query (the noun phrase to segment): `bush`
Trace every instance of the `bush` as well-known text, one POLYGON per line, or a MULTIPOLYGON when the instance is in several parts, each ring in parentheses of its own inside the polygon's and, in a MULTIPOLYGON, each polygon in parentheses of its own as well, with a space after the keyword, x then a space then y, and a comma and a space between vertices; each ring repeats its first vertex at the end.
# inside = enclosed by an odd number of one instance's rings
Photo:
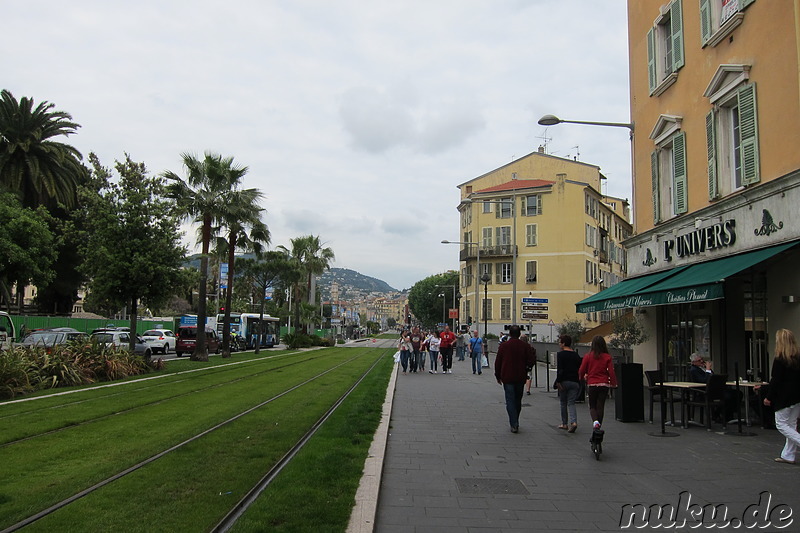
POLYGON ((9 398, 37 390, 87 384, 102 381, 111 381, 163 369, 164 363, 162 359, 149 362, 125 349, 118 349, 93 343, 77 342, 48 349, 41 347, 26 348, 16 347, 0 353, 0 398, 9 398))
POLYGON ((485 339, 497 339, 499 338, 496 334, 490 333, 485 333, 484 336, 485 339))
POLYGON ((340 338, 336 340, 337 344, 345 344, 345 340, 340 338))

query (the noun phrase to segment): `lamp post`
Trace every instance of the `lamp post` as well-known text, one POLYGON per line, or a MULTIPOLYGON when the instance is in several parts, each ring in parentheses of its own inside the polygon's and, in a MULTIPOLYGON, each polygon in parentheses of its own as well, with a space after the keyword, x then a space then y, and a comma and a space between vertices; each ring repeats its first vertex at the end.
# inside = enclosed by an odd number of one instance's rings
MULTIPOLYGON (((453 308, 457 308, 457 298, 461 298, 460 292, 456 295, 458 286, 454 284, 455 285, 436 285, 437 288, 453 288, 453 308)), ((456 330, 455 321, 455 316, 453 319, 452 330, 454 331, 456 330)), ((444 321, 446 324, 446 319, 444 321)))
MULTIPOLYGON (((476 260, 475 287, 475 307, 473 312, 477 314, 479 303, 479 283, 480 261, 480 248, 479 243, 467 241, 456 241, 442 240, 441 243, 446 244, 474 245, 477 251, 476 260)), ((479 330, 479 321, 476 317, 476 326, 479 330)))
POLYGON ((561 119, 551 114, 547 114, 538 119, 538 124, 545 126, 551 126, 563 123, 568 123, 603 126, 618 127, 624 127, 629 129, 632 136, 634 131, 634 123, 628 123, 605 122, 591 121, 578 121, 561 119))
POLYGON ((488 283, 491 279, 490 275, 486 272, 484 272, 481 277, 481 280, 484 284, 484 300, 482 310, 484 322, 484 336, 482 344, 483 344, 485 353, 486 353, 487 365, 488 366, 489 355, 488 344, 488 339, 485 337, 488 332, 488 318, 487 314, 488 292, 488 283))
POLYGON ((444 293, 440 293, 439 295, 438 293, 438 297, 442 298, 443 306, 443 319, 442 323, 446 325, 447 320, 446 319, 446 302, 445 295, 444 293))

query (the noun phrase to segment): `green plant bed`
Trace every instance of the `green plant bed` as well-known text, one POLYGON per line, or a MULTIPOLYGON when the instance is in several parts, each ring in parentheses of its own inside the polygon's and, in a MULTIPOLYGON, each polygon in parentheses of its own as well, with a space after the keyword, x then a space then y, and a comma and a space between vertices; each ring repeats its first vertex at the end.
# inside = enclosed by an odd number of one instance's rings
MULTIPOLYGON (((175 383, 174 387, 188 387, 186 394, 171 397, 156 405, 130 410, 115 416, 105 416, 99 411, 99 420, 12 444, 3 448, 5 481, 0 489, 0 501, 4 501, 0 527, 9 525, 72 494, 186 439, 250 407, 354 356, 352 349, 329 350, 326 356, 305 364, 289 366, 248 379, 238 374, 216 373, 219 385, 191 391, 194 380, 207 380, 211 378, 198 372, 184 382, 175 383)), ((347 382, 358 369, 375 355, 365 355, 360 363, 350 363, 289 395, 295 397, 304 395, 325 402, 329 391, 335 391, 338 382, 347 382)), ((293 408, 287 408, 273 415, 289 417, 283 425, 291 427, 295 419, 304 420, 293 408)), ((210 468, 219 455, 209 453, 205 459, 198 459, 197 468, 201 470, 210 468)), ((141 391, 128 393, 121 391, 118 398, 109 401, 124 401, 131 394, 133 404, 142 400, 141 391)), ((187 452, 191 445, 151 465, 166 464, 187 452)), ((137 507, 143 495, 133 492, 119 504, 129 506, 135 501, 137 507)), ((258 410, 259 415, 244 417, 252 420, 258 416, 267 416, 276 409, 271 405, 258 410)), ((271 435, 264 453, 272 449, 275 435, 271 435)), ((187 479, 199 474, 189 472, 181 475, 187 479)), ((210 443, 226 429, 205 440, 210 443)), ((274 440, 275 449, 282 450, 279 440, 274 440)), ((157 468, 159 480, 164 475, 163 468, 157 468)), ((365 349, 364 353, 377 354, 378 350, 365 349)), ((51 405, 41 409, 59 411, 51 405)), ((60 396, 67 403, 73 399, 60 396)), ((72 511, 64 510, 70 516, 73 521, 72 511)), ((150 530, 161 529, 152 524, 150 530)), ((227 453, 224 449, 218 452, 223 455, 227 453)))
MULTIPOLYGON (((91 530, 126 531, 201 531, 210 529, 242 496, 368 368, 383 351, 372 350, 370 354, 334 370, 318 384, 312 384, 314 393, 310 395, 307 387, 298 389, 155 462, 83 498, 74 504, 35 523, 30 530, 35 531, 91 530)), ((381 382, 383 393, 392 364, 386 357, 379 372, 370 377, 366 383, 381 382)), ((353 419, 364 410, 360 407, 334 424, 352 427, 353 419)), ((369 440, 363 431, 357 431, 357 441, 369 440)), ((343 454, 350 454, 350 450, 342 450, 343 454)))

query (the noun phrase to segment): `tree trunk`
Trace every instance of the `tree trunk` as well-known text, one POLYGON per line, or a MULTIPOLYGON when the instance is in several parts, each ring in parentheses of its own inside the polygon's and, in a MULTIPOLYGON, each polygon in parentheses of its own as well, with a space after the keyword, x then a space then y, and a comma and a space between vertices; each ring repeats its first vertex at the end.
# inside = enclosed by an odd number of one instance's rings
POLYGON ((231 358, 231 352, 230 343, 231 337, 230 317, 232 301, 232 294, 234 274, 235 244, 236 234, 232 231, 229 235, 227 287, 223 327, 222 352, 222 358, 231 358))
POLYGON ((263 320, 265 305, 265 297, 267 285, 266 284, 261 287, 259 319, 257 335, 256 336, 255 350, 254 353, 259 355, 260 351, 260 346, 262 342, 264 319, 263 320))
POLYGON ((211 217, 207 215, 204 216, 202 235, 202 249, 200 273, 200 285, 198 289, 199 297, 198 296, 197 332, 195 349, 190 360, 199 361, 208 361, 208 352, 206 348, 205 335, 205 329, 207 310, 207 291, 208 269, 208 252, 210 243, 211 223, 211 217))
POLYGON ((135 346, 137 339, 137 324, 138 306, 138 302, 136 298, 132 298, 130 306, 131 310, 130 316, 129 339, 129 349, 132 354, 135 353, 135 346))

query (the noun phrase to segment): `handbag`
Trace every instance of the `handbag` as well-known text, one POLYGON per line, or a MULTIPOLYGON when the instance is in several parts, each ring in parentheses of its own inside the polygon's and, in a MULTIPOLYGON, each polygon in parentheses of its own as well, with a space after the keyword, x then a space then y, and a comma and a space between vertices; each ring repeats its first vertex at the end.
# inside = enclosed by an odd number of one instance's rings
POLYGON ((394 359, 395 363, 398 363, 400 361, 401 355, 400 350, 398 350, 394 355, 394 359))

